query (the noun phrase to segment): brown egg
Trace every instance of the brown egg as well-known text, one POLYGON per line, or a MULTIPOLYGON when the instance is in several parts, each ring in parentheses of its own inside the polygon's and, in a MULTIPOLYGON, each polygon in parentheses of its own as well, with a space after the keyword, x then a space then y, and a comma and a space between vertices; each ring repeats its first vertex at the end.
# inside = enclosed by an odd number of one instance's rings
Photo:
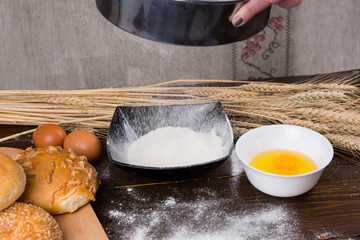
POLYGON ((84 130, 76 130, 67 135, 64 141, 64 148, 67 149, 71 149, 76 153, 79 155, 86 156, 89 162, 92 162, 96 160, 100 157, 101 153, 101 143, 98 137, 92 133, 88 131, 84 130))
POLYGON ((46 146, 63 146, 63 143, 66 136, 66 133, 63 128, 58 125, 54 124, 43 124, 38 127, 33 134, 32 139, 33 137, 33 143, 35 147, 46 146))

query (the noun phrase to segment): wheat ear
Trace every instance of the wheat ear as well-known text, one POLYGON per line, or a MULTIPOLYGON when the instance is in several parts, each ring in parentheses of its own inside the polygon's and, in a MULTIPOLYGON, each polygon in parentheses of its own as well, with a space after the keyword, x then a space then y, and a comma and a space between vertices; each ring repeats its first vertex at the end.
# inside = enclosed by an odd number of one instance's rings
POLYGON ((329 133, 331 129, 324 124, 316 123, 312 121, 296 119, 286 119, 281 122, 284 124, 295 125, 311 129, 320 133, 329 133))
POLYGON ((358 113, 348 111, 346 114, 343 113, 330 110, 326 110, 311 108, 301 108, 296 110, 294 110, 298 113, 309 119, 314 119, 325 122, 323 121, 337 122, 346 123, 356 125, 360 125, 360 117, 358 113))
POLYGON ((329 139, 334 145, 335 146, 346 149, 350 150, 353 154, 357 155, 360 154, 360 137, 351 135, 331 134, 325 134, 325 137, 329 139))
POLYGON ((292 96, 288 97, 288 99, 293 100, 297 100, 306 101, 311 100, 309 101, 321 100, 326 99, 324 100, 329 100, 344 99, 348 98, 346 94, 344 92, 336 90, 332 91, 323 91, 317 90, 319 91, 309 91, 296 94, 292 96))
POLYGON ((279 93, 283 94, 289 92, 295 91, 299 91, 299 89, 298 85, 294 84, 294 85, 287 84, 283 84, 263 83, 248 83, 250 84, 246 84, 239 87, 240 88, 244 90, 252 92, 265 93, 279 93))

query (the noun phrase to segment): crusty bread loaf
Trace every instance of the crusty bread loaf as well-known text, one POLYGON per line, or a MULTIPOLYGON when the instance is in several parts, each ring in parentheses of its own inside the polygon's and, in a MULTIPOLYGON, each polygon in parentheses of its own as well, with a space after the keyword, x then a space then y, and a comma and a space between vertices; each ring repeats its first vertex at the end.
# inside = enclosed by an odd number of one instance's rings
POLYGON ((15 203, 6 209, 0 212, 0 239, 18 239, 37 240, 41 239, 52 240, 60 240, 63 238, 63 234, 58 223, 56 221, 50 214, 43 209, 39 207, 29 204, 19 202, 15 202, 15 203))
POLYGON ((83 156, 79 156, 69 149, 64 150, 60 147, 50 147, 28 148, 15 159, 24 168, 27 178, 27 182, 25 190, 19 200, 42 207, 51 214, 60 214, 73 212, 90 201, 95 199, 94 197, 99 185, 96 169, 83 156))
POLYGON ((22 167, 8 156, 0 153, 0 211, 6 208, 15 202, 21 195, 24 191, 26 182, 26 179, 24 171, 22 167))

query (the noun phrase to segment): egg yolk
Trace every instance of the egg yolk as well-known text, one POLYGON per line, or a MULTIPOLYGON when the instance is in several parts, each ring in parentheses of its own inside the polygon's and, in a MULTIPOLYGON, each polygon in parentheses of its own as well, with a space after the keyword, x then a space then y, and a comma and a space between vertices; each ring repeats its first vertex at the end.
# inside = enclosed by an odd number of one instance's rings
POLYGON ((313 160, 302 154, 294 151, 286 150, 270 150, 261 153, 257 155, 250 161, 250 165, 262 171, 263 171, 275 174, 284 175, 294 175, 307 173, 313 171, 317 169, 317 167, 313 160))

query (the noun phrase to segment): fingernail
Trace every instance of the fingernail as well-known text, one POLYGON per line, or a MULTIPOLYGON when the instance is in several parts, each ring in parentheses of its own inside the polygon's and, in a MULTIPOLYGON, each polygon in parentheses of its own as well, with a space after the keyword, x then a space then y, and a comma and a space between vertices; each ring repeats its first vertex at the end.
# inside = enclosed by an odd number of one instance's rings
POLYGON ((243 21, 242 17, 236 17, 238 18, 234 18, 232 22, 232 24, 236 27, 240 27, 243 21))

